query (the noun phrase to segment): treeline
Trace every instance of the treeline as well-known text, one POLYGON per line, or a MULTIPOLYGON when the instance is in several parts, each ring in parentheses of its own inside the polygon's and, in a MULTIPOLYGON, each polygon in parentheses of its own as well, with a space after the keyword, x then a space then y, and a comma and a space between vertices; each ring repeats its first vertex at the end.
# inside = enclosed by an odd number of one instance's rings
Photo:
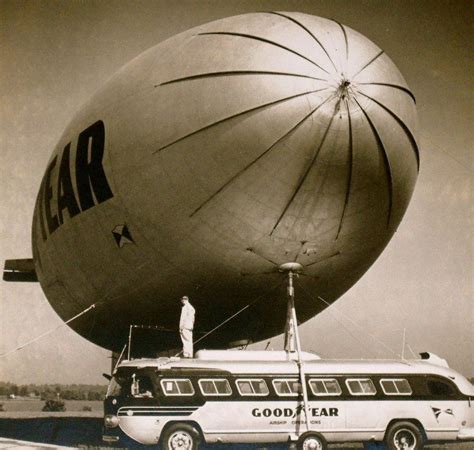
POLYGON ((5 382, 0 382, 0 396, 13 397, 36 397, 42 400, 56 399, 58 398, 66 400, 103 400, 107 389, 106 386, 99 385, 77 384, 64 385, 62 384, 49 384, 39 385, 33 384, 21 385, 17 385, 13 383, 5 382))

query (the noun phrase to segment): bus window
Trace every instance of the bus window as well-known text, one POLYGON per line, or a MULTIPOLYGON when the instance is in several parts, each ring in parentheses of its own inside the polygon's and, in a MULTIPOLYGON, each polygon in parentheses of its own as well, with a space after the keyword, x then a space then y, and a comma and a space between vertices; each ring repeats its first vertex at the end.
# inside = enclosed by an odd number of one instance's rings
POLYGON ((225 396, 231 395, 232 393, 231 387, 226 379, 199 379, 199 384, 202 394, 208 396, 216 396, 220 395, 225 396))
POLYGON ((295 396, 299 395, 302 391, 300 382, 296 379, 273 379, 273 385, 278 396, 295 396))
POLYGON ((381 379, 380 384, 383 390, 386 395, 412 395, 412 390, 409 383, 407 379, 381 379))
POLYGON ((236 382, 239 393, 243 396, 265 396, 269 393, 267 385, 263 379, 238 379, 236 382))
POLYGON ((335 379, 310 379, 309 383, 312 391, 315 396, 327 396, 325 395, 336 396, 341 395, 341 389, 337 380, 335 379))
POLYGON ((360 378, 356 379, 347 379, 346 384, 351 394, 356 396, 369 395, 375 395, 376 391, 375 387, 373 383, 370 379, 366 378, 360 378))
POLYGON ((160 382, 162 388, 165 395, 169 396, 173 395, 174 396, 190 396, 194 394, 194 389, 189 379, 162 379, 160 382))
POLYGON ((428 380, 428 387, 431 394, 437 396, 449 396, 453 394, 454 392, 452 388, 448 383, 438 380, 428 380))

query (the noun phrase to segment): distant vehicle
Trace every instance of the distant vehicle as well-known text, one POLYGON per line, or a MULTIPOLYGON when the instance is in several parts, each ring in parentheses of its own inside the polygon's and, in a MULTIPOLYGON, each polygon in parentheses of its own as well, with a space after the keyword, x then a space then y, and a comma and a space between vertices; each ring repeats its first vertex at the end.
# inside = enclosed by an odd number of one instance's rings
POLYGON ((104 441, 117 443, 126 436, 142 444, 155 445, 159 442, 165 450, 197 449, 200 443, 260 443, 297 442, 299 448, 325 450, 327 443, 346 442, 385 441, 390 449, 421 449, 426 442, 474 439, 473 387, 467 379, 447 366, 447 362, 429 354, 421 354, 426 360, 323 360, 311 353, 302 353, 308 396, 309 427, 307 423, 296 355, 281 351, 203 351, 198 352, 195 359, 164 358, 123 361, 117 367, 110 382, 104 406, 105 416, 104 441))
POLYGON ((50 400, 46 400, 45 404, 42 409, 42 411, 47 412, 61 412, 66 411, 65 401, 58 399, 48 399, 50 400))

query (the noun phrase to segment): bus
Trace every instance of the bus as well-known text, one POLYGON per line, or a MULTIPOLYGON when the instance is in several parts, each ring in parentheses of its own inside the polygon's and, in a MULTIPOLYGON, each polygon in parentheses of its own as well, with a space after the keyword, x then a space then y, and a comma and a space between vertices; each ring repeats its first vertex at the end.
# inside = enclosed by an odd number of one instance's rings
POLYGON ((328 443, 384 441, 389 449, 418 450, 429 441, 474 440, 473 386, 466 378, 448 367, 444 360, 428 353, 415 360, 325 360, 312 353, 302 352, 300 362, 304 364, 307 405, 305 406, 297 354, 284 351, 200 350, 193 359, 165 358, 125 360, 118 364, 110 381, 104 404, 104 441, 116 445, 128 438, 141 444, 159 445, 166 450, 196 450, 200 444, 225 443, 294 443, 300 449, 325 450, 328 443))

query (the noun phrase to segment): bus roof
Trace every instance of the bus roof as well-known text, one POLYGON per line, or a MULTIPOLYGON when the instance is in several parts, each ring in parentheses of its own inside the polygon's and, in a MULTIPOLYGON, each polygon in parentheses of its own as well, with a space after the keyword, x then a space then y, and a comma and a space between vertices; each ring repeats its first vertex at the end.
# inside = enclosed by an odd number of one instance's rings
MULTIPOLYGON (((190 370, 203 371, 208 370, 240 374, 271 375, 299 375, 295 352, 289 356, 285 352, 263 351, 210 351, 198 352, 195 359, 170 357, 172 358, 162 357, 154 359, 138 359, 121 361, 119 367, 153 368, 159 370, 190 370), (265 352, 265 357, 261 354, 265 352)), ((428 374, 445 376, 457 381, 463 379, 474 389, 464 377, 444 364, 437 364, 439 358, 435 358, 431 361, 424 359, 409 360, 359 359, 353 360, 321 359, 316 355, 304 352, 303 356, 305 373, 310 374, 333 375, 352 374, 428 374)))

